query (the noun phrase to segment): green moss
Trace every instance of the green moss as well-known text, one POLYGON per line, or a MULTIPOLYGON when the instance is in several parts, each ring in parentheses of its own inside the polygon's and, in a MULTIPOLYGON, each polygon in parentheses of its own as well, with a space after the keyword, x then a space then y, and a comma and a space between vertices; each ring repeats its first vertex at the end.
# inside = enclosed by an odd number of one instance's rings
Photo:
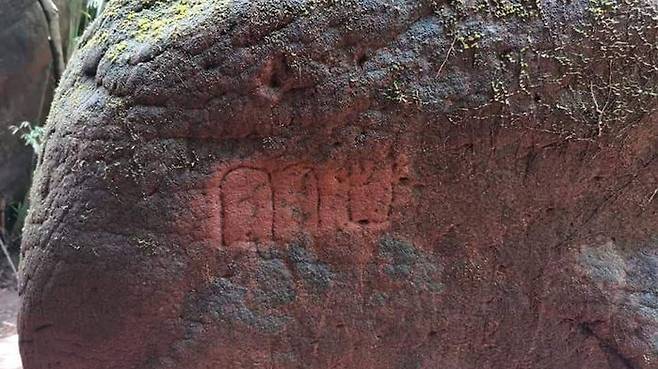
MULTIPOLYGON (((586 9, 553 3, 547 18, 539 0, 454 0, 446 1, 420 1, 425 11, 428 4, 440 26, 441 48, 429 67, 444 72, 435 74, 435 87, 417 86, 418 70, 408 70, 394 58, 388 66, 385 85, 379 85, 379 96, 388 102, 405 105, 432 105, 443 99, 443 89, 464 76, 475 75, 482 79, 474 89, 481 95, 459 107, 459 101, 450 101, 464 122, 494 118, 507 122, 529 122, 540 116, 559 116, 560 123, 552 126, 549 131, 569 137, 592 138, 607 132, 620 132, 630 127, 652 111, 658 95, 655 37, 657 24, 656 9, 644 0, 588 0, 586 9), (580 19, 572 24, 563 24, 559 9, 580 9, 571 19, 580 19), (513 42, 497 39, 498 35, 513 38, 513 42)), ((121 24, 93 37, 89 44, 114 43, 107 55, 114 60, 145 44, 164 44, 196 32, 195 27, 208 19, 219 23, 233 1, 185 0, 115 0, 105 16, 117 16, 115 24, 121 24)), ((262 1, 254 5, 253 16, 249 20, 255 28, 298 17, 330 16, 332 11, 338 14, 357 8, 361 2, 354 0, 310 0, 297 2, 262 1)), ((267 36, 262 41, 279 50, 289 50, 285 39, 267 36)), ((309 63, 302 57, 290 59, 291 68, 301 71, 305 68, 294 63, 309 63)))
POLYGON ((167 25, 169 23, 162 19, 139 18, 137 21, 137 31, 133 35, 136 40, 141 41, 146 41, 156 39, 161 36, 164 29, 167 25))
POLYGON ((531 2, 523 1, 517 2, 509 0, 491 0, 491 6, 490 10, 495 17, 502 18, 517 17, 515 18, 525 19, 538 16, 539 12, 536 2, 531 2))
POLYGON ((86 44, 86 46, 97 46, 105 44, 109 39, 109 35, 108 33, 104 31, 100 31, 93 35, 86 44))
POLYGON ((107 55, 110 59, 110 60, 115 61, 125 52, 128 47, 128 43, 124 40, 117 44, 113 47, 110 50, 107 55))
POLYGON ((103 30, 94 35, 84 46, 94 46, 106 43, 114 43, 118 45, 112 47, 108 54, 112 61, 116 61, 121 55, 129 53, 140 44, 153 44, 160 43, 171 36, 183 36, 193 25, 198 23, 201 15, 215 15, 222 12, 233 0, 219 0, 210 2, 203 0, 177 0, 173 1, 151 0, 117 0, 110 3, 102 15, 103 19, 112 18, 118 26, 110 30, 103 30))
POLYGON ((602 17, 616 9, 617 5, 616 1, 612 0, 589 0, 589 4, 588 9, 592 15, 598 18, 602 17))
POLYGON ((457 35, 457 40, 460 41, 461 45, 464 50, 477 48, 479 47, 478 42, 482 39, 483 35, 481 32, 475 31, 471 31, 464 34, 457 35))

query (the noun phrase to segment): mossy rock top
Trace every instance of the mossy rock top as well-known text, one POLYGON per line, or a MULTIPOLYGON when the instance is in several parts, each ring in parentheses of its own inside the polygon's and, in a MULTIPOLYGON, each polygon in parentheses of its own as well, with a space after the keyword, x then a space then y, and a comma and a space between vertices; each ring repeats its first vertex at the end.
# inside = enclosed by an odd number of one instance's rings
POLYGON ((356 109, 399 109, 429 113, 458 124, 466 121, 497 120, 500 125, 541 129, 574 138, 589 139, 609 134, 617 136, 653 112, 658 95, 655 37, 657 24, 655 3, 648 1, 580 1, 564 2, 491 0, 471 1, 210 1, 188 0, 164 1, 119 1, 114 1, 87 34, 60 93, 70 95, 92 81, 129 105, 162 106, 198 109, 214 104, 230 116, 237 105, 242 109, 311 110, 334 116, 356 109), (221 99, 232 95, 230 106, 221 99))

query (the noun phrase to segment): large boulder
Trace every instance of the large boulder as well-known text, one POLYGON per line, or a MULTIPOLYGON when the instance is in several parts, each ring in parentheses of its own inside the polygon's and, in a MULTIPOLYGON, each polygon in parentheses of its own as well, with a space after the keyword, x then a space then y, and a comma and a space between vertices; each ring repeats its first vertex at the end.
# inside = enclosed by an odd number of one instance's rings
POLYGON ((61 84, 47 127, 47 139, 32 192, 33 201, 24 236, 19 328, 25 369, 304 368, 477 369, 654 369, 658 367, 658 127, 657 10, 654 0, 478 2, 352 0, 172 1, 116 0, 86 35, 61 84))

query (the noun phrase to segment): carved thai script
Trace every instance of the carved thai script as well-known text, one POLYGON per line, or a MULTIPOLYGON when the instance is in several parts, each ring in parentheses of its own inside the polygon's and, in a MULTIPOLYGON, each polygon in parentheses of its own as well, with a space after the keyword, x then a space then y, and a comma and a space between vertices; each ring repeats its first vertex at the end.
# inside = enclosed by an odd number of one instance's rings
POLYGON ((389 212, 392 201, 392 166, 372 161, 361 161, 353 164, 351 168, 350 179, 349 203, 350 209, 350 220, 360 224, 381 223, 388 220, 389 212))
POLYGON ((301 165, 288 167, 284 171, 273 173, 275 215, 274 220, 274 236, 279 239, 291 239, 296 235, 305 232, 313 232, 317 227, 319 220, 319 214, 318 207, 320 202, 317 176, 312 168, 301 165))
POLYGON ((274 207, 270 174, 262 170, 249 168, 238 168, 227 173, 222 182, 221 195, 223 210, 223 235, 224 243, 229 245, 241 242, 262 242, 272 238, 274 207))
POLYGON ((314 167, 304 164, 295 164, 280 170, 269 170, 258 168, 241 167, 228 172, 221 181, 222 222, 223 241, 225 245, 291 240, 301 235, 312 235, 319 230, 342 229, 351 224, 359 226, 377 225, 388 221, 393 198, 393 166, 385 161, 366 160, 353 163, 346 168, 338 167, 314 167))

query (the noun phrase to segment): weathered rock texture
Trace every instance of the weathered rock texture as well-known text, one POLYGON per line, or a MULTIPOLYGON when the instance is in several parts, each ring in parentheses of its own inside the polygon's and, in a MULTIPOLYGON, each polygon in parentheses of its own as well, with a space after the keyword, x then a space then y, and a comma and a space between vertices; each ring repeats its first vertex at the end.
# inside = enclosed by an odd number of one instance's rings
POLYGON ((48 137, 32 194, 34 201, 23 243, 21 347, 26 369, 286 368, 497 369, 658 369, 658 267, 656 67, 657 8, 654 1, 490 2, 394 1, 156 1, 116 0, 87 35, 62 84, 48 124, 48 137))

